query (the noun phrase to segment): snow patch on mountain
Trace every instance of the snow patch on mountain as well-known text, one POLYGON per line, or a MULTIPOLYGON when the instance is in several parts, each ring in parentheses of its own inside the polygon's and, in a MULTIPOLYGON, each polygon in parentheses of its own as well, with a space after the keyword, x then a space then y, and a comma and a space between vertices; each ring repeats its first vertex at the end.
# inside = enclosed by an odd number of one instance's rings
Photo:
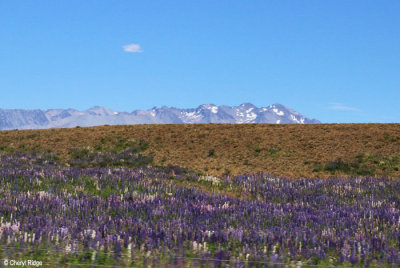
POLYGON ((279 109, 274 108, 273 111, 279 116, 283 116, 286 114, 282 111, 277 110, 279 109))

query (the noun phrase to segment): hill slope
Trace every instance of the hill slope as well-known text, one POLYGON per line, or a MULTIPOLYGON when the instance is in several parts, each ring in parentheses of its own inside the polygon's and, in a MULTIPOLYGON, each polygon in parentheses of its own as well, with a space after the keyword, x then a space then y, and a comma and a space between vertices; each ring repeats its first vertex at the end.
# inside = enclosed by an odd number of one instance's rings
POLYGON ((53 151, 64 161, 73 157, 71 151, 86 148, 89 152, 113 147, 124 142, 144 140, 148 145, 143 153, 153 156, 155 165, 177 165, 189 168, 201 173, 215 175, 244 173, 262 171, 281 176, 300 177, 327 177, 333 174, 362 175, 379 175, 400 176, 399 168, 400 146, 400 124, 333 124, 301 125, 287 124, 283 125, 269 124, 190 124, 186 125, 139 125, 103 126, 86 128, 0 131, 0 150, 5 152, 18 151, 53 151))

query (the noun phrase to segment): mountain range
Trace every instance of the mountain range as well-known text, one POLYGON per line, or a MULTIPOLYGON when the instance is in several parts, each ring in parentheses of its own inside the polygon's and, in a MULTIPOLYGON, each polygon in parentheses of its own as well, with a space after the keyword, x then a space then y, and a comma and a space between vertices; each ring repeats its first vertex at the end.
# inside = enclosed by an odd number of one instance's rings
POLYGON ((50 109, 45 111, 41 110, 7 109, 0 109, 0 130, 14 129, 66 128, 80 126, 114 125, 137 124, 169 124, 214 123, 262 123, 285 124, 289 123, 300 124, 315 124, 321 122, 315 119, 310 119, 291 109, 281 104, 275 104, 265 107, 259 108, 250 103, 244 103, 238 106, 219 106, 211 104, 203 104, 196 108, 186 109, 182 109, 164 106, 160 108, 155 107, 149 110, 136 110, 132 112, 119 112, 111 110, 105 107, 95 106, 87 110, 81 111, 73 109, 50 109))

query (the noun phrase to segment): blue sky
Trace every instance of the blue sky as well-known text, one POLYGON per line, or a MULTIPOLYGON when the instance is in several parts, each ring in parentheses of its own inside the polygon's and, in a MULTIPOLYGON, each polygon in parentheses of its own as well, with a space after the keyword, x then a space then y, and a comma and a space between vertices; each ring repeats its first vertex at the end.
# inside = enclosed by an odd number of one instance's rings
POLYGON ((119 111, 129 111, 166 105, 184 108, 196 107, 201 104, 234 105, 249 101, 259 107, 279 103, 290 107, 309 117, 326 122, 400 122, 400 1, 339 1, 283 1, 232 1, 88 1, 0 1, 0 109, 22 108, 27 109, 72 108, 83 110, 98 104, 119 111))

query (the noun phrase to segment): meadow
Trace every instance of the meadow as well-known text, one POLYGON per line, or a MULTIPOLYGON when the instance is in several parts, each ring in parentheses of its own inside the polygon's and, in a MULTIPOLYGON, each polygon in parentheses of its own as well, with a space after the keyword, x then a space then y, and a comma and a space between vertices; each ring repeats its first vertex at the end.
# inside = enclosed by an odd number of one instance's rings
MULTIPOLYGON (((306 134, 317 126, 252 126, 208 125, 186 126, 111 126, 54 130, 5 131, 0 134, 0 260, 40 260, 44 267, 293 267, 361 266, 365 267, 386 266, 400 266, 400 182, 397 176, 397 125, 371 126, 319 126, 334 132, 349 128, 340 135, 348 136, 359 127, 378 133, 369 142, 371 146, 357 148, 356 144, 349 144, 346 150, 337 152, 328 159, 329 152, 319 152, 328 158, 321 158, 318 165, 303 157, 314 154, 314 147, 293 150, 295 165, 303 168, 293 176, 285 176, 285 172, 271 175, 267 170, 284 171, 286 146, 279 149, 275 139, 284 133, 306 134), (205 170, 202 165, 213 159, 220 166, 227 160, 220 148, 225 141, 220 135, 233 135, 232 129, 241 133, 252 133, 252 138, 244 135, 235 137, 226 146, 228 153, 239 143, 243 149, 236 154, 251 155, 245 160, 255 163, 260 154, 265 154, 277 167, 269 169, 260 165, 248 172, 249 164, 238 165, 238 169, 244 167, 241 174, 225 171, 220 174, 205 170), (203 153, 185 160, 186 165, 178 165, 183 157, 162 159, 169 155, 189 155, 191 144, 197 144, 203 153), (199 140, 206 131, 221 127, 209 143, 199 140), (154 134, 152 127, 159 131, 169 129, 170 134, 154 134), (263 136, 259 131, 275 130, 275 134, 263 136), (306 178, 303 172, 315 175, 306 178), (313 170, 307 170, 313 164, 313 170)), ((301 142, 308 145, 319 141, 312 135, 301 142)), ((337 149, 347 142, 337 138, 337 149)), ((233 151, 230 160, 234 162, 237 156, 233 151)), ((362 144, 366 139, 355 139, 362 144)), ((296 172, 288 166, 289 173, 296 172)), ((290 146, 300 141, 291 141, 290 146)))
POLYGON ((73 167, 60 164, 50 154, 4 153, 0 155, 0 259, 30 259, 42 261, 45 266, 77 267, 85 264, 91 266, 99 265, 125 267, 227 267, 267 267, 287 264, 295 267, 300 265, 343 266, 359 265, 366 266, 400 265, 400 182, 394 179, 365 177, 360 178, 304 179, 279 178, 262 173, 219 177, 200 175, 176 166, 161 167, 140 165, 135 167, 110 166, 96 167, 73 167))

